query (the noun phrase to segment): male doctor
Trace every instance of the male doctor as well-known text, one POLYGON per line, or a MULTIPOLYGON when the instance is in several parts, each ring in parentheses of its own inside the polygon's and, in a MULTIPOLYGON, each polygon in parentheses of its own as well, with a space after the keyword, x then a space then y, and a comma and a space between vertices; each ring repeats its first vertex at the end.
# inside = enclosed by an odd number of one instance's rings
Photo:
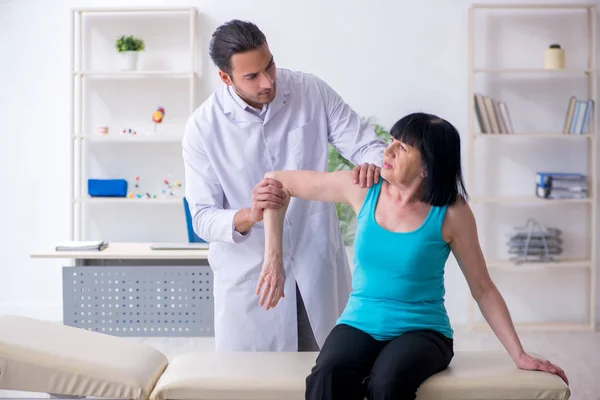
POLYGON ((328 143, 332 143, 342 155, 357 166, 354 170, 355 184, 369 185, 377 181, 385 143, 326 83, 312 75, 277 68, 263 33, 252 23, 233 20, 217 28, 212 37, 209 53, 225 86, 213 93, 189 118, 182 143, 185 166, 186 197, 189 203, 195 232, 210 244, 209 263, 213 271, 215 315, 215 342, 217 351, 312 351, 320 348, 346 304, 351 288, 350 270, 339 228, 334 204, 292 199, 287 212, 284 236, 285 296, 276 307, 268 310, 260 307, 256 289, 263 262, 264 248, 263 209, 270 207, 281 207, 284 195, 277 182, 263 179, 266 172, 276 170, 303 169, 328 171, 328 143))

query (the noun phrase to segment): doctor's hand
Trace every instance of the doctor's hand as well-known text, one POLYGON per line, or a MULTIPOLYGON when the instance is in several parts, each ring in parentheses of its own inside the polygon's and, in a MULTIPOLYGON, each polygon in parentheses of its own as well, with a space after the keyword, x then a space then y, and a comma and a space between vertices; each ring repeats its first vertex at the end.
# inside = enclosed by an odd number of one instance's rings
POLYGON ((268 178, 264 178, 252 189, 252 203, 250 211, 250 216, 254 223, 259 222, 263 220, 263 210, 267 208, 277 209, 285 205, 286 199, 286 194, 283 190, 280 182, 274 179, 268 178))
POLYGON ((380 168, 374 164, 364 163, 363 165, 358 165, 352 170, 352 174, 353 182, 360 185, 360 187, 370 187, 374 184, 379 183, 380 173, 380 168))
POLYGON ((284 291, 285 277, 283 262, 280 257, 266 257, 263 265, 256 289, 256 294, 260 295, 259 306, 264 307, 266 311, 276 306, 281 298, 285 297, 284 291))

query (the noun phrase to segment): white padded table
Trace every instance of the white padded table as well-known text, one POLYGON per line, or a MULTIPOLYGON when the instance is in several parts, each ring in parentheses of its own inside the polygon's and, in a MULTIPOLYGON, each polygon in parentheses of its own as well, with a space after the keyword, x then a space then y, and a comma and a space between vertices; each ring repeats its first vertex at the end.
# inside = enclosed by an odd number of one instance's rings
MULTIPOLYGON (((198 353, 184 354, 173 359, 159 380, 151 395, 151 400, 303 400, 306 377, 315 363, 317 353, 198 353)), ((544 399, 567 400, 570 396, 570 391, 563 381, 557 376, 537 371, 524 371, 517 368, 505 352, 458 352, 447 370, 433 376, 420 387, 417 400, 503 400, 514 399, 523 400, 544 399)))
MULTIPOLYGON (((17 391, 50 393, 59 396, 78 396, 120 398, 143 400, 304 400, 305 380, 315 362, 318 353, 233 353, 193 352, 182 354, 169 361, 161 352, 137 341, 59 324, 17 316, 0 316, 0 389, 17 391)), ((505 352, 457 352, 448 369, 428 379, 419 390, 417 400, 499 400, 570 399, 570 390, 558 376, 536 371, 519 371, 505 352)))

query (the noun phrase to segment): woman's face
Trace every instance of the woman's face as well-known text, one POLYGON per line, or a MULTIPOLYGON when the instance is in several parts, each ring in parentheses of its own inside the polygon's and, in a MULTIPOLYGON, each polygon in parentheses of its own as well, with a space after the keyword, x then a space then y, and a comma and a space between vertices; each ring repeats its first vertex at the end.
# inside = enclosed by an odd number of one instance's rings
POLYGON ((410 146, 398 140, 392 138, 390 143, 384 152, 384 160, 381 171, 381 177, 389 182, 404 186, 412 183, 417 179, 421 179, 425 176, 421 158, 421 152, 415 147, 410 146))

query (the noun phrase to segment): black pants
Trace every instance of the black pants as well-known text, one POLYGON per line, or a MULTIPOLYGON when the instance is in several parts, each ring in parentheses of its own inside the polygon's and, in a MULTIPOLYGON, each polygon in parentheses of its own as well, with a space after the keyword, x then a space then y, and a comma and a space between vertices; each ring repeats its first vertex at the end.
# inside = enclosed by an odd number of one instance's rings
POLYGON ((426 330, 412 331, 390 341, 378 341, 362 331, 346 325, 338 325, 332 330, 325 343, 310 374, 306 380, 306 400, 363 400, 365 397, 372 400, 396 400, 415 399, 418 387, 430 376, 447 368, 454 355, 452 340, 437 332, 426 330))

